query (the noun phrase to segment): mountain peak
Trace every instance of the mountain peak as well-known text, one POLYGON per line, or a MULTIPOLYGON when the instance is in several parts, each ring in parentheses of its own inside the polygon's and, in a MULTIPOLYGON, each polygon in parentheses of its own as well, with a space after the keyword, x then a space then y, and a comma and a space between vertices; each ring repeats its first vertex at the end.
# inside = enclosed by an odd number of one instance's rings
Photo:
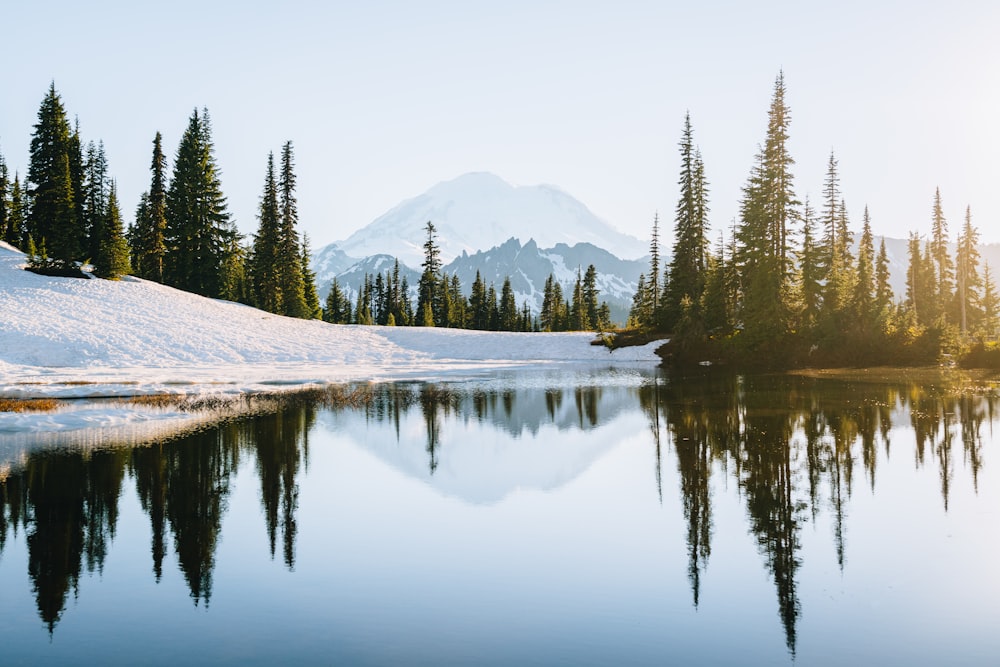
POLYGON ((646 243, 613 229, 610 224, 594 215, 583 203, 553 185, 514 186, 491 172, 471 172, 437 184, 422 194, 402 202, 337 245, 347 255, 361 257, 381 253, 390 254, 415 267, 422 261, 427 221, 434 223, 443 262, 448 262, 464 252, 471 253, 500 244, 511 238, 523 240, 534 239, 540 247, 588 242, 607 249, 619 257, 634 258, 646 254, 646 243))

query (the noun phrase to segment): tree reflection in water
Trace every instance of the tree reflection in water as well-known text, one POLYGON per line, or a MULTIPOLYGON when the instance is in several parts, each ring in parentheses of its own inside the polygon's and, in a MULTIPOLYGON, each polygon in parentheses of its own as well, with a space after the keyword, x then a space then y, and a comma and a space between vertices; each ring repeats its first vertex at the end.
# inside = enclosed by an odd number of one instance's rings
POLYGON ((676 453, 683 510, 687 524, 688 572, 694 605, 698 606, 702 575, 711 553, 712 517, 710 479, 713 474, 734 478, 742 491, 750 528, 776 588, 779 612, 789 650, 794 656, 801 607, 796 589, 796 574, 801 565, 801 529, 810 518, 814 523, 826 497, 832 520, 837 561, 842 570, 846 560, 846 503, 853 491, 859 453, 869 488, 876 488, 877 449, 881 446, 888 458, 893 414, 908 414, 914 434, 916 466, 924 466, 933 458, 939 473, 942 502, 947 512, 954 471, 952 447, 958 435, 975 487, 982 464, 981 425, 994 416, 996 396, 968 391, 961 380, 928 384, 820 379, 796 376, 741 376, 726 374, 708 374, 697 377, 662 377, 639 389, 639 400, 653 430, 658 467, 661 423, 676 453))
MULTIPOLYGON (((39 616, 51 633, 63 613, 70 591, 77 591, 82 572, 101 572, 116 534, 119 501, 126 475, 133 479, 141 507, 151 524, 151 570, 157 583, 162 579, 164 561, 172 550, 195 604, 210 604, 217 545, 233 479, 243 462, 252 460, 259 483, 259 497, 272 560, 279 552, 286 568, 295 569, 299 477, 308 463, 308 437, 320 409, 360 411, 368 421, 391 425, 399 439, 401 423, 413 412, 424 422, 429 472, 433 474, 449 451, 445 426, 453 420, 472 420, 507 431, 513 438, 538 434, 541 426, 587 431, 611 422, 626 405, 607 405, 601 386, 509 390, 457 385, 389 384, 367 387, 346 404, 335 408, 321 401, 297 400, 272 412, 234 420, 150 446, 31 452, 19 467, 0 474, 0 555, 10 536, 23 532, 28 554, 28 571, 39 616)), ((846 508, 860 474, 869 489, 876 490, 879 450, 889 457, 892 419, 908 420, 914 434, 916 466, 936 465, 945 510, 955 481, 954 450, 960 446, 975 489, 982 469, 983 424, 994 420, 996 398, 946 383, 866 382, 786 376, 743 376, 709 374, 699 377, 662 376, 628 389, 648 419, 654 455, 655 484, 661 503, 664 492, 662 470, 667 451, 675 452, 687 545, 687 571, 694 607, 699 606, 704 575, 713 550, 713 478, 737 482, 748 525, 776 589, 779 614, 789 651, 794 655, 797 623, 802 612, 797 587, 803 527, 825 510, 831 518, 837 563, 843 569, 848 561, 846 508)))

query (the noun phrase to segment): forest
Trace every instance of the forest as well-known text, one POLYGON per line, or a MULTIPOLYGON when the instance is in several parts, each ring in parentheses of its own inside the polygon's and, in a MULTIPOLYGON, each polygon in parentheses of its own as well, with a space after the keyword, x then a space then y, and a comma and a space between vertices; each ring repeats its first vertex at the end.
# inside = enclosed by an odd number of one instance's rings
POLYGON ((690 116, 686 116, 679 148, 681 161, 672 253, 666 262, 660 247, 659 217, 654 217, 650 246, 650 265, 634 296, 629 324, 649 335, 671 338, 664 357, 676 364, 715 362, 774 367, 904 365, 949 361, 970 365, 998 365, 996 285, 988 265, 979 266, 978 233, 968 206, 956 240, 952 245, 939 189, 932 196, 930 237, 923 242, 917 231, 909 234, 906 294, 893 295, 884 238, 876 249, 870 216, 865 208, 856 245, 840 184, 838 159, 831 151, 818 207, 796 195, 793 172, 795 162, 788 149, 790 120, 783 72, 775 80, 764 144, 760 146, 741 194, 738 218, 713 246, 708 237, 709 189, 702 157, 695 144, 690 116))

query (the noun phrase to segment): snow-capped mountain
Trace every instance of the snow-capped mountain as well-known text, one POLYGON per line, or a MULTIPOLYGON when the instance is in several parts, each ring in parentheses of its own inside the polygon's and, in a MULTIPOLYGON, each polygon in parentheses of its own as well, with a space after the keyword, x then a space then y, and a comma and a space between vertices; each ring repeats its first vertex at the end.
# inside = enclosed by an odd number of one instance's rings
POLYGON ((620 257, 637 258, 647 253, 647 243, 619 231, 595 215, 582 203, 554 186, 544 185, 515 187, 493 174, 480 172, 467 174, 436 185, 423 194, 404 201, 343 241, 334 244, 346 255, 361 258, 376 254, 388 254, 414 268, 422 263, 427 221, 434 223, 443 262, 448 262, 464 253, 471 253, 494 246, 514 237, 524 242, 533 239, 542 247, 585 242, 603 248, 620 257))

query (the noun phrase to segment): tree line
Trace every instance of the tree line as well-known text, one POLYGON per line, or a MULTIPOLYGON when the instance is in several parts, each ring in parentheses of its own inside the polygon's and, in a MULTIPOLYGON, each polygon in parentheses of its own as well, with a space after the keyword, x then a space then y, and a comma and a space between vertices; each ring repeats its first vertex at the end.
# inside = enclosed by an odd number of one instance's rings
POLYGON ((280 174, 275 170, 273 153, 268 158, 265 186, 260 206, 258 231, 249 243, 239 232, 228 211, 214 151, 210 117, 206 109, 193 111, 176 151, 172 173, 168 179, 162 135, 157 132, 153 141, 150 188, 141 195, 133 223, 124 228, 117 193, 102 142, 83 143, 78 122, 71 128, 64 105, 53 82, 41 104, 31 140, 28 173, 24 187, 16 173, 12 182, 4 160, 0 156, 0 239, 27 251, 30 270, 56 275, 83 275, 79 266, 91 264, 95 276, 112 279, 131 274, 208 297, 226 299, 254 305, 268 311, 302 318, 318 318, 321 313, 314 277, 308 265, 308 240, 299 236, 292 142, 282 147, 280 174))
POLYGON ((509 275, 505 277, 499 295, 492 281, 488 287, 478 270, 467 299, 457 274, 448 275, 442 266, 435 228, 432 221, 427 221, 421 277, 416 290, 417 302, 413 305, 407 278, 401 275, 398 259, 386 273, 366 274, 353 304, 345 288, 335 278, 326 300, 323 317, 327 322, 403 326, 430 326, 497 331, 559 331, 604 330, 611 327, 610 309, 606 302, 600 302, 596 268, 590 264, 584 274, 578 271, 571 298, 564 298, 561 284, 550 274, 545 284, 541 312, 535 317, 526 300, 518 306, 509 275))
POLYGON ((779 73, 774 86, 765 141, 758 151, 740 199, 739 214, 727 236, 723 231, 713 249, 708 237, 708 184, 701 155, 694 142, 690 115, 686 115, 681 141, 680 195, 674 217, 674 247, 669 265, 661 267, 659 216, 654 216, 650 247, 650 269, 640 279, 631 310, 630 324, 643 330, 671 335, 670 353, 677 362, 712 358, 775 365, 913 363, 935 361, 943 354, 962 354, 995 341, 998 330, 998 296, 989 266, 981 265, 971 208, 967 207, 953 257, 940 192, 933 195, 931 237, 923 241, 916 231, 910 234, 906 294, 897 299, 890 285, 889 261, 883 239, 876 250, 869 211, 865 206, 856 250, 845 200, 840 189, 839 164, 834 152, 829 156, 819 209, 797 197, 792 169, 795 163, 788 149, 790 115, 783 73, 779 73))
POLYGON ((433 225, 429 221, 424 263, 414 308, 406 278, 400 279, 398 262, 390 273, 365 277, 354 304, 336 279, 322 308, 318 297, 315 275, 310 268, 308 238, 299 235, 293 146, 290 140, 282 146, 279 159, 269 153, 258 211, 258 230, 248 239, 241 235, 229 214, 214 150, 211 121, 207 109, 195 109, 180 140, 170 176, 161 133, 154 134, 149 186, 142 194, 132 223, 125 227, 102 141, 83 144, 78 121, 72 128, 61 98, 52 82, 39 110, 32 138, 26 184, 15 173, 13 181, 0 154, 0 239, 27 251, 30 270, 55 275, 83 275, 79 266, 91 264, 94 276, 113 279, 129 274, 202 295, 245 303, 273 313, 336 323, 431 326, 510 331, 604 330, 611 326, 608 305, 599 302, 595 267, 579 272, 571 295, 563 296, 562 287, 551 275, 546 283, 541 314, 534 316, 526 301, 518 305, 508 276, 499 291, 477 276, 466 299, 457 275, 447 276, 442 268, 433 225))

